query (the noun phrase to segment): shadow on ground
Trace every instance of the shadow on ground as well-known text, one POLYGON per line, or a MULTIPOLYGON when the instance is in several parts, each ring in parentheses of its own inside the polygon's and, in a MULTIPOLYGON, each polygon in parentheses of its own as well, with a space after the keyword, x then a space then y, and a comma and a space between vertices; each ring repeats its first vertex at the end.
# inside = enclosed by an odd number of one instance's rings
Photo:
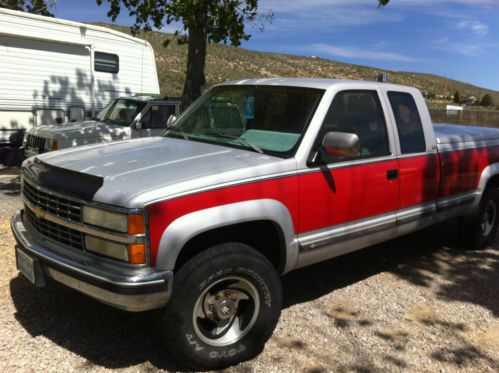
POLYGON ((0 195, 12 196, 16 196, 20 194, 20 175, 19 177, 20 169, 17 167, 2 167, 0 170, 0 195))
MULTIPOLYGON (((284 307, 312 300, 381 272, 388 271, 419 286, 428 286, 431 280, 430 272, 446 278, 449 282, 438 289, 438 296, 451 301, 463 301, 476 303, 491 310, 496 317, 499 313, 497 296, 493 294, 499 281, 499 252, 492 250, 481 252, 459 252, 448 248, 460 246, 450 237, 455 237, 455 226, 450 223, 437 227, 300 270, 295 271, 283 277, 285 300, 284 307)), ((160 338, 156 332, 155 313, 151 312, 137 314, 124 312, 114 309, 57 284, 38 290, 22 277, 11 279, 10 290, 16 310, 16 318, 32 336, 42 335, 57 344, 83 357, 88 361, 81 369, 87 369, 96 366, 114 369, 132 366, 149 361, 156 368, 175 370, 179 369, 162 349, 160 338)), ((480 351, 470 349, 469 351, 435 351, 433 357, 438 360, 452 362, 459 366, 462 358, 477 358, 480 351)), ((382 339, 393 338, 380 332, 378 337, 382 339)))
POLYGON ((418 286, 431 286, 435 274, 447 281, 438 287, 437 296, 444 300, 470 302, 489 309, 495 317, 499 317, 499 298, 496 293, 499 286, 499 239, 491 246, 497 250, 490 249, 485 251, 465 251, 457 240, 457 224, 452 221, 410 235, 321 263, 292 272, 282 278, 285 296, 285 307, 312 300, 329 293, 335 289, 344 287, 381 272, 388 271, 418 286))

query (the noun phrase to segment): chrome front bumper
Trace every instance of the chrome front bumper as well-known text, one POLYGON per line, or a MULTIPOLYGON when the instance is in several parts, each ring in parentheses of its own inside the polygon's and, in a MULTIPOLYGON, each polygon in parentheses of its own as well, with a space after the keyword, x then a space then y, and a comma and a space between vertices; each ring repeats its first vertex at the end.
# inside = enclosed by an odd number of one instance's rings
MULTIPOLYGON (((11 228, 20 250, 35 260, 40 267, 43 276, 49 277, 67 286, 90 296, 104 303, 124 310, 137 312, 163 307, 170 298, 173 279, 173 271, 156 272, 145 269, 141 269, 134 272, 129 269, 125 271, 118 271, 119 267, 102 265, 96 260, 88 260, 83 253, 63 253, 49 248, 48 243, 43 241, 25 225, 22 218, 23 212, 19 211, 11 217, 11 228)), ((38 285, 44 286, 43 278, 38 285)))

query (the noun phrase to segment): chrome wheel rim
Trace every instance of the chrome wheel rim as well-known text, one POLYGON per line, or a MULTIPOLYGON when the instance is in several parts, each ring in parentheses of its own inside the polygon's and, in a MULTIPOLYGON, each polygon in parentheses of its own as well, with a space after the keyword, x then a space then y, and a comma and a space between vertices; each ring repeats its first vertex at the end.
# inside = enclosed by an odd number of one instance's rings
POLYGON ((484 236, 488 236, 493 230, 496 223, 496 215, 497 217, 496 210, 496 205, 493 201, 489 200, 485 207, 484 211, 482 215, 481 224, 481 229, 484 236))
POLYGON ((208 288, 204 290, 197 300, 193 312, 193 322, 194 330, 198 338, 209 345, 216 346, 226 346, 235 343, 245 336, 253 327, 258 317, 260 306, 260 298, 257 289, 247 280, 238 276, 233 276, 229 277, 225 277, 211 284, 208 288))

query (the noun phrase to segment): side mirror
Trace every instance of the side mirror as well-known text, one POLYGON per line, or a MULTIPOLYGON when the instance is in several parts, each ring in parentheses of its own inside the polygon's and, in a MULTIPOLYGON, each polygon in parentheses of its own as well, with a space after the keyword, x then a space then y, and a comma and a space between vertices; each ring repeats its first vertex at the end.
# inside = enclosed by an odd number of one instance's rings
POLYGON ((167 128, 173 125, 177 119, 178 118, 174 115, 170 115, 167 120, 166 124, 167 128))
POLYGON ((322 143, 322 147, 325 153, 331 156, 338 157, 351 158, 360 156, 359 143, 359 139, 357 134, 350 133, 334 132, 329 132, 325 134, 322 143))
POLYGON ((136 122, 135 127, 137 130, 141 130, 143 125, 141 121, 140 120, 136 122))

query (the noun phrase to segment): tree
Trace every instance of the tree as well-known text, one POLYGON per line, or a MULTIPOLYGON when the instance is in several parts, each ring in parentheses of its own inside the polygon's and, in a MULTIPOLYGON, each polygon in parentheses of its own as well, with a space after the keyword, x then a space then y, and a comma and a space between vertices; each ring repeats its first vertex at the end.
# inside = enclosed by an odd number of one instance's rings
POLYGON ((480 105, 483 106, 493 106, 494 104, 492 97, 491 98, 490 94, 485 94, 482 99, 480 105))
MULTIPOLYGON (((180 36, 177 40, 179 44, 188 44, 188 50, 186 76, 182 96, 182 104, 185 108, 201 95, 205 80, 205 67, 207 43, 211 42, 218 43, 229 43, 234 46, 239 46, 242 40, 248 40, 252 36, 245 32, 245 23, 257 24, 262 30, 265 23, 273 21, 273 12, 258 13, 258 0, 96 0, 98 5, 102 5, 103 1, 109 2, 110 8, 108 15, 114 22, 120 13, 122 7, 128 10, 130 16, 135 18, 134 24, 131 28, 132 34, 136 35, 139 30, 149 31, 153 29, 160 29, 166 24, 181 23, 182 31, 175 31, 175 36, 180 36)), ((378 0, 379 7, 387 4, 390 0, 378 0)), ((168 38, 164 43, 166 47, 170 41, 168 38)))
POLYGON ((6 9, 22 11, 41 15, 53 17, 53 15, 50 11, 50 9, 53 5, 53 1, 47 0, 0 0, 0 8, 6 8, 6 9))
POLYGON ((456 90, 453 97, 453 103, 460 104, 461 102, 459 91, 456 90))

